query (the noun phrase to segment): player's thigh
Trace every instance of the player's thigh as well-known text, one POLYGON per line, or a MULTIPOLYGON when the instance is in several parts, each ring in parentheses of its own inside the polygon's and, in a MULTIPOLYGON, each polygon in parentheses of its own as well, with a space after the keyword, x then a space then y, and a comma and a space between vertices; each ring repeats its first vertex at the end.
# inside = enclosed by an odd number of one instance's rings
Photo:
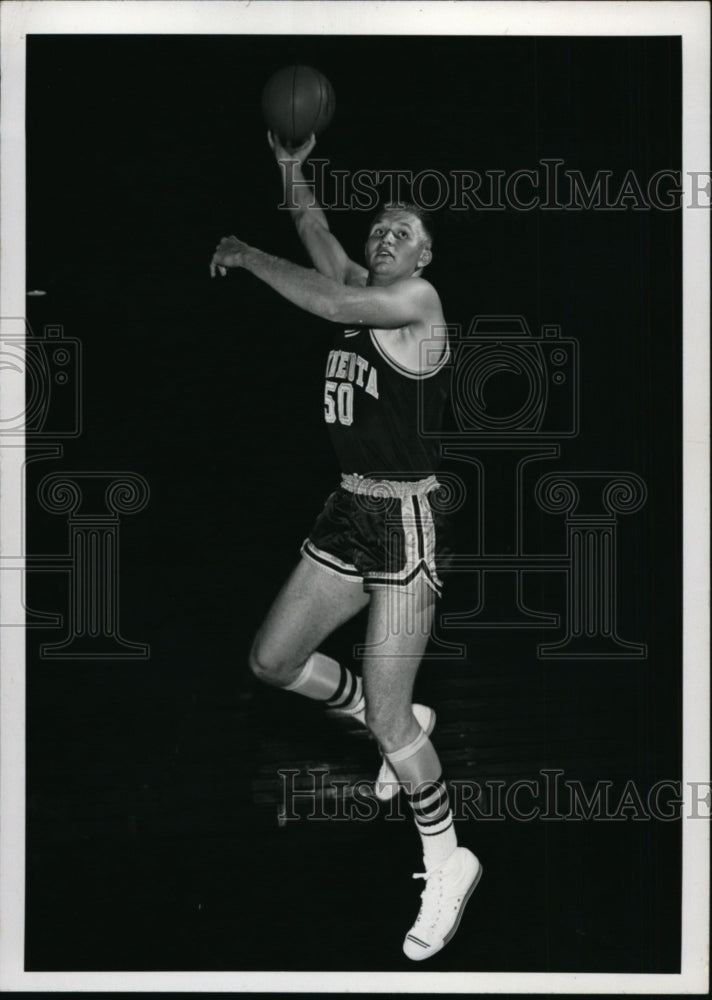
POLYGON ((363 667, 363 675, 368 715, 374 724, 405 712, 411 704, 414 681, 431 633, 436 598, 431 589, 421 580, 415 590, 406 592, 396 588, 377 589, 373 593, 370 607, 363 667))
POLYGON ((328 573, 307 559, 302 559, 292 572, 276 598, 256 636, 252 651, 253 668, 258 672, 288 671, 302 664, 327 636, 365 607, 369 601, 369 595, 364 592, 361 582, 339 577, 328 573))

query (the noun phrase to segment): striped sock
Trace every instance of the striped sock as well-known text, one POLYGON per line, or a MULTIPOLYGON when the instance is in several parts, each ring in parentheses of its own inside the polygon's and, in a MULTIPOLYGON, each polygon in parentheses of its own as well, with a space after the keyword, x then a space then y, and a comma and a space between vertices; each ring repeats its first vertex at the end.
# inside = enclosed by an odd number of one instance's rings
POLYGON ((356 718, 361 724, 365 725, 365 704, 361 678, 333 659, 319 652, 311 654, 305 663, 297 679, 284 689, 294 691, 312 699, 324 701, 327 706, 356 718))
POLYGON ((447 789, 441 778, 442 771, 439 759, 428 736, 422 730, 411 743, 400 749, 386 755, 404 788, 413 811, 417 829, 422 843, 425 868, 427 872, 442 863, 458 847, 447 789))
POLYGON ((337 690, 332 697, 327 700, 327 705, 331 708, 336 709, 357 719, 365 726, 365 698, 363 694, 362 678, 354 674, 347 668, 340 665, 342 676, 337 690))
POLYGON ((425 870, 428 871, 440 864, 450 856, 457 846, 457 840, 454 828, 454 823, 447 790, 443 780, 437 780, 420 787, 413 795, 407 795, 412 809, 423 848, 425 870))

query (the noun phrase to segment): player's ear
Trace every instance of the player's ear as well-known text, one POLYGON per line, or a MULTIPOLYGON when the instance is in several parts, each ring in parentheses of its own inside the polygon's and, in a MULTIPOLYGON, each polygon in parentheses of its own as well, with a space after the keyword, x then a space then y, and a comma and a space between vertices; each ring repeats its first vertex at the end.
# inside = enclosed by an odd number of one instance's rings
POLYGON ((424 248, 421 252, 418 262, 418 267, 421 268, 427 266, 431 262, 432 258, 432 251, 428 248, 424 248))

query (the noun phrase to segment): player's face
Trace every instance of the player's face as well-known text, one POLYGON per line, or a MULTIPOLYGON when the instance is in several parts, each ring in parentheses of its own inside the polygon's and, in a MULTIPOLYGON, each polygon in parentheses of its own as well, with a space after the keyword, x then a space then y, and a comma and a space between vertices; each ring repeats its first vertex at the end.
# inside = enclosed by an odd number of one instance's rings
POLYGON ((431 255, 427 245, 427 237, 419 219, 409 212, 401 210, 389 210, 379 217, 372 225, 366 244, 365 251, 366 263, 374 283, 386 284, 411 276, 430 262, 431 255))

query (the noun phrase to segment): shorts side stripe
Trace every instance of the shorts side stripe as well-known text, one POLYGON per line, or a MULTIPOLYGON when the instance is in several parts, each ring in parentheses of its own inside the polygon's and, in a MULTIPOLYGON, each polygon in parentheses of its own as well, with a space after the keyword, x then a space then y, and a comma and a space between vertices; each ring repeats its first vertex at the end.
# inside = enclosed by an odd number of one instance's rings
POLYGON ((426 496, 425 502, 420 505, 424 539, 424 559, 427 565, 432 568, 434 578, 440 587, 442 587, 442 583, 437 572, 436 551, 436 530, 429 501, 426 496))
POLYGON ((412 501, 418 544, 418 556, 419 560, 425 560, 425 550, 421 515, 420 506, 417 497, 413 496, 412 501))
POLYGON ((343 562, 336 557, 319 549, 308 539, 303 544, 301 550, 302 555, 307 557, 329 572, 357 583, 362 583, 363 577, 355 566, 343 562))
POLYGON ((422 561, 406 575, 396 573, 388 575, 380 574, 366 574, 365 581, 366 586, 377 586, 406 587, 422 573, 428 583, 438 596, 442 596, 442 583, 425 562, 422 561))

